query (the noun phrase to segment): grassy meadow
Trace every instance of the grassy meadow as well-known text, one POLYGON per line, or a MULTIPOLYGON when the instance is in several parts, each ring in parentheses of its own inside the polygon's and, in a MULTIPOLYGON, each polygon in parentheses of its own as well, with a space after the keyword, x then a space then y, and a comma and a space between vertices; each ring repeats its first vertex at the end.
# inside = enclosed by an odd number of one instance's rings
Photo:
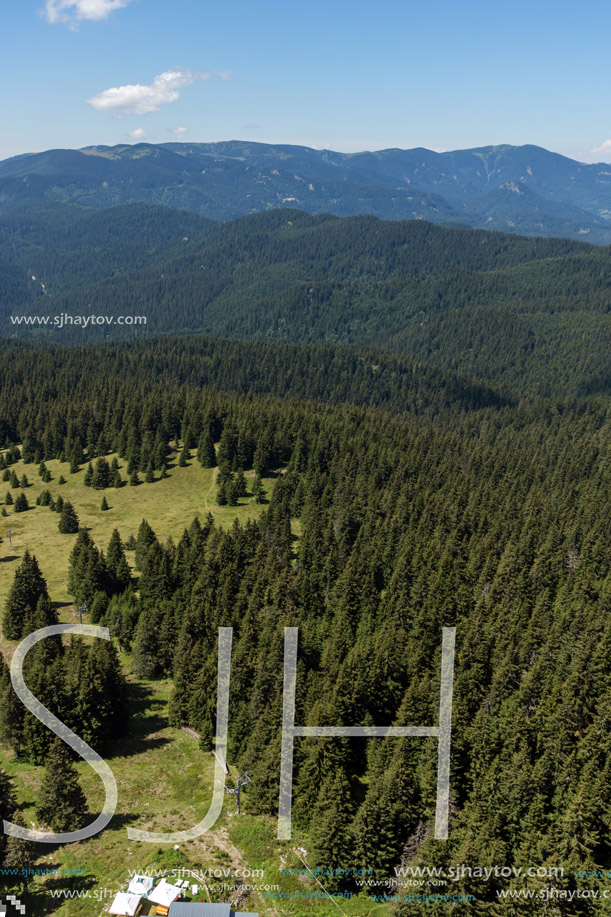
MULTIPOLYGON (((216 469, 205 469, 193 458, 187 466, 170 465, 167 477, 151 483, 145 483, 141 474, 141 483, 135 486, 127 484, 126 462, 118 460, 124 484, 118 489, 95 490, 84 485, 86 464, 76 474, 70 474, 69 464, 51 460, 45 463, 53 478, 45 485, 38 474, 38 465, 18 462, 11 466, 19 480, 25 472, 29 482, 27 489, 10 488, 9 483, 0 481, 0 512, 9 489, 14 500, 19 492, 25 492, 30 508, 26 512, 15 513, 14 506, 6 506, 7 516, 0 517, 0 534, 4 539, 0 548, 0 602, 3 606, 12 582, 14 571, 25 548, 35 554, 47 582, 51 598, 56 602, 69 603, 71 598, 66 589, 69 555, 77 535, 60 534, 58 530, 59 515, 48 508, 35 505, 36 497, 45 489, 50 491, 54 500, 60 495, 73 504, 81 525, 87 527, 96 545, 105 551, 113 529, 118 528, 124 543, 131 534, 135 536, 142 519, 146 519, 162 542, 169 537, 176 541, 197 514, 202 519, 210 512, 219 526, 231 525, 236 518, 243 520, 259 515, 265 508, 251 497, 242 498, 238 506, 216 506, 216 469), (102 512, 100 508, 104 494, 110 509, 102 512), (12 551, 7 533, 9 528, 13 528, 12 551), (62 475, 66 480, 65 484, 57 484, 62 475)), ((273 484, 273 479, 262 480, 268 494, 273 484)), ((133 556, 128 553, 128 559, 132 564, 133 556)), ((109 464, 114 456, 108 455, 109 464)))

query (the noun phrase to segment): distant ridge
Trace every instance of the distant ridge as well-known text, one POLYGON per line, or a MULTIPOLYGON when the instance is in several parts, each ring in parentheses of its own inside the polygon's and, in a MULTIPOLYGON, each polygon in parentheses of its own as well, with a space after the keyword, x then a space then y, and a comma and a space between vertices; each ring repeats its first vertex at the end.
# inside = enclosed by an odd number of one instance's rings
POLYGON ((538 236, 561 236, 602 245, 611 244, 611 164, 583 164, 533 145, 502 145, 439 153, 422 148, 345 153, 298 146, 230 141, 215 143, 178 143, 94 146, 78 150, 56 150, 22 155, 0 162, 0 214, 45 202, 74 202, 98 208, 138 202, 182 208, 215 220, 230 220, 250 213, 279 208, 297 208, 313 214, 328 212, 339 216, 370 214, 386 219, 417 219, 538 236))

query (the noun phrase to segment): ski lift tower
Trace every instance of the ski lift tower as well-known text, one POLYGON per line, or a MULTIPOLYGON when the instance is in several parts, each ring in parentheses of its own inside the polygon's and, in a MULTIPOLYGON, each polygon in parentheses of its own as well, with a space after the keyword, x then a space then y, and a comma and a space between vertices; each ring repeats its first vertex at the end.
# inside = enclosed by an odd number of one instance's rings
POLYGON ((247 772, 242 777, 238 777, 236 781, 236 788, 231 788, 226 786, 225 789, 229 794, 237 796, 237 814, 241 814, 240 801, 240 791, 242 787, 252 782, 247 772))

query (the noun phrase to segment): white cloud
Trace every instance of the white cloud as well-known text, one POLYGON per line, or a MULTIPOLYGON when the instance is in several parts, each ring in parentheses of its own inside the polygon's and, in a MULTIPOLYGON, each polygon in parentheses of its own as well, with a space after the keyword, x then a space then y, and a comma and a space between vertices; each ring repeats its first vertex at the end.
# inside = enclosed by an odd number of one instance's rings
POLYGON ((133 140, 137 142, 143 141, 148 135, 142 128, 137 128, 130 132, 129 136, 133 140))
POLYGON ((177 101, 180 97, 179 90, 194 83, 198 79, 206 79, 211 75, 207 73, 196 73, 188 69, 177 69, 162 73, 156 77, 151 84, 130 84, 108 89, 97 95, 85 101, 98 111, 113 111, 120 117, 131 114, 142 115, 157 111, 163 106, 177 101))
POLYGON ((171 131, 173 137, 177 140, 181 140, 188 131, 188 129, 184 127, 177 127, 171 131))
POLYGON ((591 150, 591 153, 598 154, 611 155, 611 138, 603 142, 600 146, 591 150))
POLYGON ((80 21, 87 20, 97 22, 106 19, 115 10, 123 8, 132 0, 46 0, 45 6, 42 12, 50 24, 63 23, 69 23, 75 27, 80 21))

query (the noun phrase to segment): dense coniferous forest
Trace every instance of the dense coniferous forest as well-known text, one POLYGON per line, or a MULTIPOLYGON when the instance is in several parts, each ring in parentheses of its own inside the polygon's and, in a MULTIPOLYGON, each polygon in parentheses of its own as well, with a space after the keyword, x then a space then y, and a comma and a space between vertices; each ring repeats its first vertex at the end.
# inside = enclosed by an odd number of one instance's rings
POLYGON ((325 343, 384 348, 404 357, 547 397, 609 393, 608 351, 611 340, 609 293, 611 282, 609 250, 562 239, 529 239, 478 230, 444 228, 423 222, 384 222, 369 215, 342 219, 325 214, 314 216, 287 209, 252 215, 227 224, 212 224, 193 214, 138 203, 101 212, 57 203, 4 215, 0 221, 0 299, 4 334, 45 342, 80 343, 155 335, 199 332, 264 342, 325 343), (63 315, 100 317, 101 324, 53 326, 53 319, 63 315), (51 316, 47 326, 15 324, 10 317, 51 316), (112 323, 120 316, 147 319, 138 325, 112 323))
MULTIPOLYGON (((165 468, 171 441, 181 440, 203 465, 216 464, 226 492, 243 486, 242 468, 276 476, 271 496, 260 518, 222 530, 210 517, 187 519, 179 542, 164 542, 144 519, 134 542, 138 581, 132 580, 118 532, 108 544, 97 544, 81 529, 71 554, 69 586, 76 602, 86 601, 92 621, 107 626, 143 678, 172 678, 171 723, 196 730, 208 751, 215 733, 218 626, 234 627, 228 753, 253 779, 247 798, 250 811, 273 817, 278 804, 284 627, 299 627, 297 723, 307 725, 434 725, 438 714, 442 626, 457 627, 451 770, 450 837, 445 845, 433 840, 437 751, 434 739, 298 739, 295 746, 293 820, 309 836, 312 865, 370 868, 383 893, 401 864, 563 864, 567 874, 555 884, 574 888, 573 869, 608 868, 611 860, 610 623, 611 412, 605 397, 561 401, 515 394, 376 351, 347 350, 339 346, 259 345, 191 338, 70 349, 6 342, 0 372, 0 438, 7 472, 18 457, 39 464, 61 457, 103 494, 112 483, 111 451, 127 462, 130 475, 165 468)), ((97 748, 109 740, 104 728, 123 687, 112 645, 85 649, 75 642, 65 648, 53 643, 30 663, 40 694, 97 748), (49 682, 64 685, 60 697, 48 697, 49 682), (98 721, 89 714, 101 701, 106 704, 98 721)), ((15 640, 54 614, 33 557, 27 557, 33 575, 17 576, 4 613, 4 636, 15 640)), ((14 711, 5 674, 3 735, 23 758, 38 763, 49 751, 50 733, 14 711)), ((476 893, 479 912, 497 914, 496 892, 513 881, 496 877, 483 885, 466 879, 458 888, 476 893)), ((563 914, 594 913, 588 901, 575 901, 563 914)), ((431 913, 446 913, 444 905, 429 904, 431 913)))

